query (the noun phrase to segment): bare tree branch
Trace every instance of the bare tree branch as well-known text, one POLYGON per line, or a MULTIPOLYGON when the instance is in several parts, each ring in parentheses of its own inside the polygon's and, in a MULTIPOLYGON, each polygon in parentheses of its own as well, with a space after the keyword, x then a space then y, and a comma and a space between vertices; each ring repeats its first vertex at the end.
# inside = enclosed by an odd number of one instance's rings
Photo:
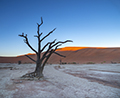
POLYGON ((34 37, 40 37, 43 33, 38 34, 40 35, 34 35, 34 37))
POLYGON ((56 54, 57 54, 57 55, 65 58, 66 56, 60 54, 56 52, 52 52, 56 54))
POLYGON ((43 24, 43 20, 41 16, 41 24, 38 24, 37 22, 38 27, 38 31, 37 31, 39 38, 40 36, 39 31, 39 27, 43 24))
POLYGON ((43 24, 43 20, 41 16, 41 23, 39 25, 37 22, 38 27, 39 27, 43 24))
POLYGON ((28 55, 24 55, 33 61, 33 62, 37 62, 29 56, 28 55))
POLYGON ((34 35, 34 37, 39 37, 36 35, 34 35))
POLYGON ((52 42, 49 42, 43 47, 42 52, 44 50, 47 45, 49 45, 48 49, 47 50, 43 55, 41 59, 42 60, 44 60, 47 54, 47 52, 48 54, 52 47, 50 46, 55 43, 56 39, 52 42))
POLYGON ((56 46, 56 45, 61 43, 62 44, 69 42, 74 42, 71 40, 67 40, 65 41, 59 41, 52 46, 52 47, 56 46))
POLYGON ((49 48, 48 49, 43 55, 41 60, 44 60, 46 57, 47 53, 49 53, 50 49, 54 47, 55 46, 56 46, 54 50, 55 51, 56 51, 58 47, 65 43, 70 42, 72 42, 72 40, 67 40, 63 42, 61 41, 60 41, 54 44, 54 43, 49 44, 49 48), (61 44, 60 45, 60 43, 61 43, 61 44), (52 45, 53 44, 55 45, 52 45), (59 45, 58 46, 58 44, 59 44, 59 45))
POLYGON ((41 52, 51 43, 49 42, 42 48, 41 52))
POLYGON ((31 48, 37 55, 37 51, 34 49, 33 48, 30 44, 29 44, 27 36, 28 35, 24 36, 24 33, 21 33, 23 34, 18 36, 25 38, 24 42, 30 47, 28 48, 31 48))
POLYGON ((50 32, 46 35, 46 36, 41 39, 41 42, 43 40, 52 33, 53 33, 53 31, 57 28, 55 28, 50 32))
POLYGON ((49 56, 45 56, 47 57, 44 62, 42 66, 42 72, 43 70, 45 65, 50 57, 54 51, 53 48, 48 55, 49 56))
POLYGON ((47 56, 46 56, 48 52, 49 54, 50 49, 51 49, 50 44, 48 50, 44 53, 41 59, 42 62, 47 56))
POLYGON ((58 47, 62 45, 63 44, 60 44, 56 46, 54 50, 55 51, 56 51, 58 47))
POLYGON ((49 47, 45 53, 43 55, 41 59, 42 61, 48 56, 46 56, 50 51, 52 47, 51 48, 51 44, 50 42, 49 47))
POLYGON ((39 25, 40 27, 43 23, 43 20, 41 16, 41 24, 39 25))
POLYGON ((50 44, 49 48, 54 42, 55 44, 56 38, 54 41, 50 42, 49 42, 42 48, 41 52, 50 44))
POLYGON ((40 35, 39 30, 40 26, 43 24, 43 20, 41 16, 41 24, 38 24, 37 22, 38 27, 38 31, 37 32, 38 36, 34 36, 38 38, 38 50, 37 59, 40 59, 41 55, 41 47, 40 36, 43 34, 41 33, 40 35))
MULTIPOLYGON (((62 45, 63 44, 60 44, 56 46, 54 50, 53 48, 50 52, 49 50, 50 54, 49 52, 48 56, 45 56, 46 58, 42 66, 42 70, 43 70, 45 65, 52 54, 53 53, 57 50, 58 47, 62 45)), ((58 54, 57 53, 57 55, 58 55, 58 54)), ((60 57, 60 54, 59 55, 60 57)), ((61 54, 61 56, 62 56, 62 55, 61 54)))

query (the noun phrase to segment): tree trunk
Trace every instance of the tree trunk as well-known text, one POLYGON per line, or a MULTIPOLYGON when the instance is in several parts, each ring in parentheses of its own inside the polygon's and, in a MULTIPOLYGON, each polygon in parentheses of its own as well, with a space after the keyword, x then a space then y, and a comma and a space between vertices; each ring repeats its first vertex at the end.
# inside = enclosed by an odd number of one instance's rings
POLYGON ((35 70, 36 76, 40 78, 43 77, 43 71, 41 65, 42 65, 40 61, 39 63, 36 63, 36 69, 35 70))

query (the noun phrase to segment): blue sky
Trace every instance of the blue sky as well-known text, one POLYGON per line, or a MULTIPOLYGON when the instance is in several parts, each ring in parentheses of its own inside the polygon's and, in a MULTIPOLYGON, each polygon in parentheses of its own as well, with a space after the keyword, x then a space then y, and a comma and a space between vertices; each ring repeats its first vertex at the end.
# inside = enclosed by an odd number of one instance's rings
POLYGON ((31 45, 36 49, 37 49, 37 39, 33 36, 38 33, 37 32, 37 24, 35 23, 40 23, 40 17, 43 17, 43 24, 41 27, 41 31, 39 32, 43 32, 43 36, 47 34, 47 33, 55 28, 58 28, 52 34, 43 41, 42 45, 49 41, 53 41, 55 39, 65 41, 63 40, 69 39, 73 40, 73 43, 67 43, 62 46, 62 47, 69 46, 77 46, 98 47, 120 47, 120 0, 0 0, 0 56, 15 56, 28 53, 33 53, 33 51, 29 49, 29 47, 24 43, 23 38, 22 38, 17 35, 23 32, 28 35, 29 40, 31 45))

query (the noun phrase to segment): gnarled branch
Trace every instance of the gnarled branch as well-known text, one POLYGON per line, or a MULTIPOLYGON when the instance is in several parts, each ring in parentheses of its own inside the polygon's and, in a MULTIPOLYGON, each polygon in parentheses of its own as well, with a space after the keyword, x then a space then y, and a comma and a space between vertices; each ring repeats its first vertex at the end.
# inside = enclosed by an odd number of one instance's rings
POLYGON ((70 42, 74 42, 71 40, 67 40, 63 42, 62 41, 58 41, 56 44, 55 41, 50 44, 49 43, 49 48, 48 49, 43 55, 41 60, 44 60, 46 58, 47 52, 48 54, 50 50, 55 46, 56 46, 54 50, 55 51, 56 51, 58 47, 65 43, 70 42), (55 44, 54 45, 54 43, 55 43, 55 44), (52 46, 52 44, 53 44, 53 45, 52 46))
POLYGON ((49 45, 49 49, 54 42, 55 44, 56 38, 54 41, 50 42, 49 42, 42 48, 41 53, 49 44, 50 46, 49 45))
POLYGON ((44 62, 42 66, 42 70, 43 70, 45 65, 50 57, 54 51, 53 48, 48 55, 49 56, 45 56, 47 57, 44 62))
POLYGON ((39 32, 39 27, 43 24, 43 20, 41 16, 41 24, 38 24, 37 22, 38 28, 38 32, 37 30, 38 36, 40 35, 39 32))
MULTIPOLYGON (((53 48, 50 52, 49 50, 49 53, 46 57, 45 55, 46 58, 42 66, 42 70, 43 70, 46 63, 52 54, 53 53, 57 50, 58 47, 62 45, 63 44, 60 44, 56 46, 54 50, 53 48)), ((58 53, 56 53, 57 55, 61 56, 63 56, 58 53)))
POLYGON ((61 43, 62 44, 69 42, 74 42, 71 40, 67 40, 65 41, 59 41, 52 46, 53 47, 61 43))
POLYGON ((43 20, 41 16, 41 23, 39 25, 37 22, 38 27, 39 27, 43 24, 43 20))
POLYGON ((24 42, 30 47, 28 48, 31 48, 37 55, 37 51, 34 49, 33 48, 29 43, 28 40, 27 35, 25 36, 23 32, 22 35, 18 35, 21 37, 25 38, 24 42))
POLYGON ((42 41, 48 36, 52 33, 53 33, 53 30, 54 32, 56 28, 55 28, 40 40, 42 41))
POLYGON ((43 23, 43 20, 41 16, 41 24, 39 25, 40 27, 43 23))
POLYGON ((56 52, 52 52, 55 53, 57 55, 65 58, 66 56, 60 54, 56 52))
POLYGON ((29 56, 28 55, 24 55, 33 61, 33 62, 37 62, 29 56))

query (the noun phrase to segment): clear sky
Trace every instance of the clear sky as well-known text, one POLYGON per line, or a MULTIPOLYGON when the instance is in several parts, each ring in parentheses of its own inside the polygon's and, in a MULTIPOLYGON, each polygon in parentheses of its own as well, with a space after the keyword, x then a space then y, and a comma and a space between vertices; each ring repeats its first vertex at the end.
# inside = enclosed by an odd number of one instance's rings
POLYGON ((69 39, 73 40, 73 43, 68 43, 63 45, 62 47, 69 46, 77 46, 98 47, 120 47, 120 0, 0 0, 0 56, 15 56, 28 53, 33 53, 25 43, 24 44, 23 38, 19 37, 18 34, 22 34, 22 32, 29 35, 28 36, 31 45, 36 49, 37 49, 37 38, 34 37, 35 34, 37 34, 37 24, 35 23, 40 23, 40 17, 43 17, 43 24, 41 27, 41 31, 39 32, 43 32, 43 36, 47 34, 47 33, 55 28, 57 28, 52 34, 43 41, 42 45, 49 41, 53 41, 55 39, 65 41, 63 40, 69 39))

